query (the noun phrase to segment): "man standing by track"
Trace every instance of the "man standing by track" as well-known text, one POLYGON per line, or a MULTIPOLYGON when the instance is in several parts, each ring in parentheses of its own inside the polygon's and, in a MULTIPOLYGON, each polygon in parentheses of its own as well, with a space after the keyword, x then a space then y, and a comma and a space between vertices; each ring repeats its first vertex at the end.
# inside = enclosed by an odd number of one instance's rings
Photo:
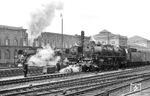
POLYGON ((60 66, 61 68, 59 60, 56 64, 57 72, 61 71, 60 70, 60 66))
POLYGON ((28 64, 26 63, 24 63, 23 66, 24 77, 27 77, 28 69, 28 64))
POLYGON ((22 64, 23 68, 24 77, 27 77, 28 70, 28 66, 27 62, 28 56, 24 54, 26 53, 23 52, 23 50, 19 50, 18 53, 19 58, 17 62, 22 64))

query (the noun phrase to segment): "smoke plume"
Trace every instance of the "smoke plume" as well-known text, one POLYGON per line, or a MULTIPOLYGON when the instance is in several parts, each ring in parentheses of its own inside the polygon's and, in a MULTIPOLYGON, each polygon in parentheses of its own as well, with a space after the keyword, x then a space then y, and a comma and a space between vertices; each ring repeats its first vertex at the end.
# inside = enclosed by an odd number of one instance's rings
POLYGON ((52 1, 51 3, 44 5, 41 6, 43 7, 39 10, 36 10, 38 11, 32 13, 31 16, 31 20, 29 24, 28 35, 29 33, 29 42, 31 46, 33 44, 33 40, 39 36, 44 29, 50 25, 55 15, 55 11, 58 10, 62 10, 63 8, 63 3, 59 1, 57 3, 56 0, 52 1))
POLYGON ((60 59, 60 57, 59 56, 55 56, 54 50, 52 50, 50 46, 47 46, 43 47, 44 48, 38 50, 37 54, 33 55, 29 60, 28 62, 29 66, 41 66, 52 65, 56 65, 56 64, 60 59))

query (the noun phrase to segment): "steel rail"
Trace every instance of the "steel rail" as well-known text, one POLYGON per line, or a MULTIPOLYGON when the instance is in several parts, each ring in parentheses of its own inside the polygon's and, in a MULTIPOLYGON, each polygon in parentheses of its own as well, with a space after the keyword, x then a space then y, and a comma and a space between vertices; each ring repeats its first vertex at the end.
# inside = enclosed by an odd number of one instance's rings
MULTIPOLYGON (((117 75, 121 74, 120 75, 131 73, 132 71, 135 72, 137 71, 135 70, 131 70, 133 71, 127 70, 129 71, 123 71, 119 73, 113 73, 102 75, 98 75, 85 78, 76 79, 63 81, 52 83, 44 84, 35 86, 25 87, 16 89, 12 90, 14 89, 8 90, 6 90, 0 91, 2 93, 6 92, 6 91, 10 93, 10 91, 21 90, 27 90, 27 91, 15 93, 13 94, 8 95, 10 94, 6 94, 9 96, 13 96, 15 94, 15 95, 20 94, 30 93, 34 91, 34 92, 43 91, 41 90, 46 90, 44 87, 48 86, 50 89, 54 89, 67 86, 69 83, 70 81, 70 85, 75 85, 79 82, 81 83, 79 84, 84 84, 94 82, 97 80, 99 80, 103 78, 104 79, 104 78, 108 78, 110 76, 115 76, 117 77, 113 77, 109 79, 111 80, 113 78, 124 78, 127 76, 122 77, 124 76, 120 77, 117 76, 117 75), (32 88, 36 88, 32 90, 31 90, 32 88), (41 88, 39 87, 43 87, 43 89, 41 88), (29 88, 30 90, 30 91, 28 90, 29 88), (86 82, 84 81, 87 80, 86 82), (37 89, 39 90, 34 90, 37 89), (98 76, 100 77, 97 77, 98 76), (92 80, 89 80, 90 79, 92 80)), ((104 82, 106 80, 102 81, 104 82)))
MULTIPOLYGON (((108 94, 109 96, 109 94, 114 92, 120 89, 125 87, 130 86, 130 83, 128 83, 126 84, 112 88, 113 89, 108 89, 99 93, 94 95, 93 93, 93 96, 103 96, 103 94, 108 94)), ((150 80, 150 77, 145 77, 144 79, 136 81, 137 82, 133 82, 133 84, 136 83, 140 83, 145 81, 150 80)), ((127 96, 129 94, 133 94, 138 92, 140 91, 136 91, 132 93, 128 93, 121 96, 127 96)), ((146 87, 148 88, 144 88, 143 90, 150 88, 150 87, 146 87)))
MULTIPOLYGON (((108 87, 114 85, 120 84, 124 82, 131 81, 129 80, 134 80, 140 78, 142 78, 146 76, 150 76, 150 71, 149 73, 145 73, 140 75, 134 76, 130 78, 131 77, 125 78, 124 78, 112 81, 113 82, 107 82, 100 84, 97 85, 93 87, 89 87, 81 90, 79 91, 74 92, 64 95, 67 96, 71 96, 82 95, 80 94, 84 95, 86 93, 87 93, 91 92, 95 90, 100 90, 102 88, 108 87)), ((94 96, 103 96, 103 94, 109 94, 111 90, 112 92, 112 90, 111 88, 110 90, 100 91, 100 93, 96 93, 91 95, 94 96)), ((137 82, 145 80, 150 79, 150 77, 146 78, 142 80, 140 80, 137 82)), ((126 86, 126 84, 125 84, 122 86, 126 86)), ((114 90, 117 88, 113 89, 114 90)), ((121 88, 120 86, 119 88, 121 88)))
MULTIPOLYGON (((89 88, 87 89, 91 88, 96 87, 100 88, 101 86, 101 88, 114 84, 124 81, 136 79, 143 76, 143 72, 142 74, 132 75, 126 76, 122 76, 118 78, 120 79, 117 78, 107 79, 106 82, 101 82, 101 80, 95 80, 95 82, 91 84, 89 84, 83 85, 79 84, 73 87, 67 88, 62 88, 64 89, 60 88, 57 90, 53 91, 49 91, 49 88, 48 90, 47 88, 48 91, 44 90, 46 91, 39 93, 39 91, 37 95, 36 93, 37 96, 52 94, 62 93, 66 93, 69 91, 70 92, 74 91, 75 89, 75 91, 80 90, 82 90, 86 88, 86 89, 89 88)), ((75 93, 71 93, 67 95, 67 94, 65 95, 68 96, 72 96, 76 94, 76 91, 75 93)), ((150 76, 150 71, 149 73, 145 73, 149 75, 147 76, 150 76)), ((88 92, 90 90, 86 91, 88 92)), ((79 94, 78 91, 77 94, 79 94)))
MULTIPOLYGON (((27 82, 36 81, 48 79, 57 78, 66 76, 70 76, 75 75, 82 74, 83 72, 79 73, 75 73, 65 74, 51 74, 36 76, 28 77, 24 78, 20 78, 16 79, 0 81, 0 86, 2 86, 12 84, 24 83, 27 82)), ((140 67, 133 69, 131 69, 132 71, 135 70, 133 71, 139 70, 137 71, 142 70, 150 69, 149 68, 150 66, 145 66, 147 67, 140 67)), ((125 71, 124 69, 123 71, 125 71)))

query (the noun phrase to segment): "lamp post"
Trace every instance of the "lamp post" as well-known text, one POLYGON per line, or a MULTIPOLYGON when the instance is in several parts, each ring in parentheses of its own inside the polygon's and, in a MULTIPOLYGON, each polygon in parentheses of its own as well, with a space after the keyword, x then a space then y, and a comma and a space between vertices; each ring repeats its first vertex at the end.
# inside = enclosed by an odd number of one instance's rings
POLYGON ((63 17, 62 13, 60 14, 61 20, 61 38, 62 40, 61 39, 62 43, 62 65, 63 63, 63 17))

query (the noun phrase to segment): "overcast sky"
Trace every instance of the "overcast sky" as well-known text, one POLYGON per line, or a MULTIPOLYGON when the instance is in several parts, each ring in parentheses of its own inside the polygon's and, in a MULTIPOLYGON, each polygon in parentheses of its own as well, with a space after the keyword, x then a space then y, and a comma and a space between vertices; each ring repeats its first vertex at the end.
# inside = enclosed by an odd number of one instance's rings
MULTIPOLYGON (((64 0, 60 0, 64 2, 64 6, 63 10, 56 10, 55 15, 55 16, 51 22, 51 24, 45 29, 43 31, 55 32, 56 33, 61 33, 61 20, 60 15, 61 11, 63 13, 64 23, 64 33, 67 34, 80 34, 81 30, 84 30, 86 35, 88 36, 97 34, 104 29, 105 29, 113 33, 122 35, 130 37, 136 35, 138 35, 148 39, 150 39, 150 0, 64 0)), ((50 2, 52 0, 0 0, 0 24, 2 25, 17 26, 21 26, 28 29, 28 25, 30 21, 30 15, 41 8, 42 5, 50 2)))

